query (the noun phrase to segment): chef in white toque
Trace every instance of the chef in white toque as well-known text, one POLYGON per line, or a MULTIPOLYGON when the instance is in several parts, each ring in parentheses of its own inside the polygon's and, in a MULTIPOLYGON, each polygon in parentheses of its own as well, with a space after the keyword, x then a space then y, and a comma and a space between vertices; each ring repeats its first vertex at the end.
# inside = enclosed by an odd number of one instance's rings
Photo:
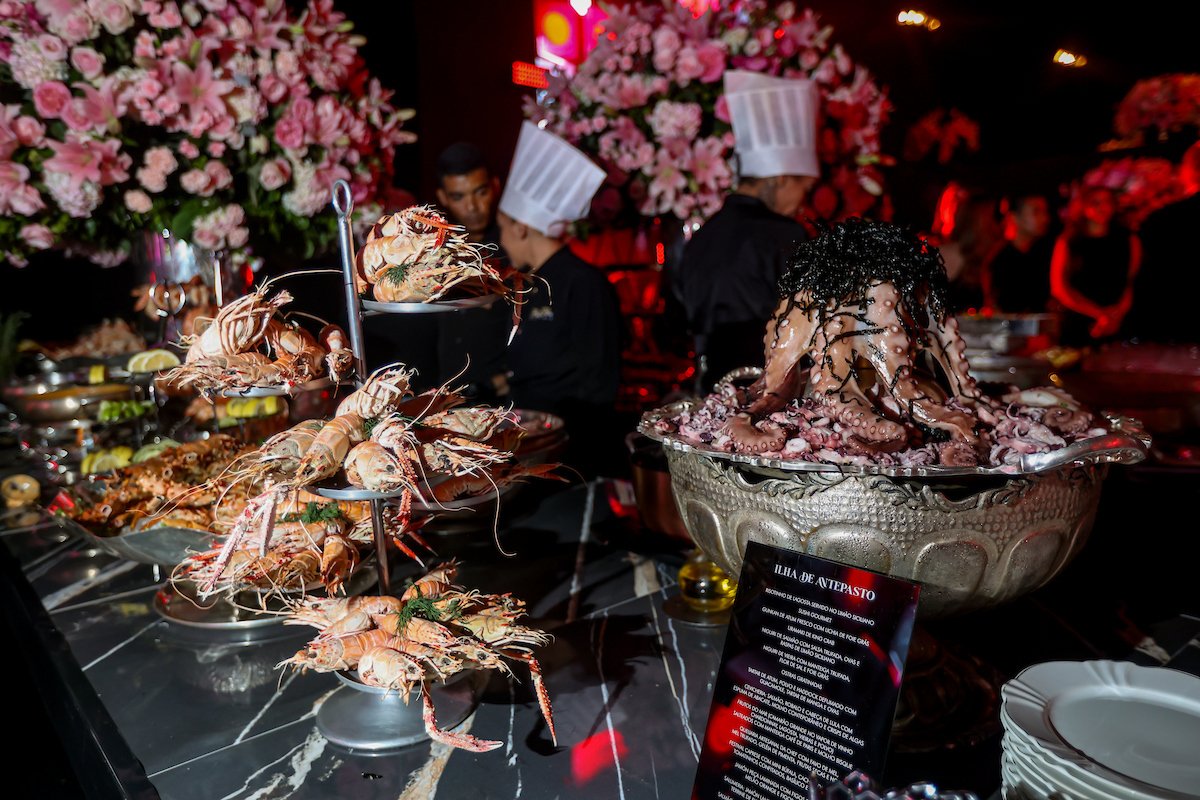
POLYGON ((817 128, 818 94, 810 80, 781 78, 732 69, 724 75, 724 90, 735 138, 738 182, 719 212, 709 219, 688 242, 673 280, 675 293, 684 306, 700 360, 701 389, 706 390, 733 368, 762 365, 764 328, 778 304, 777 283, 797 243, 806 237, 806 231, 796 218, 818 175, 817 128))
POLYGON ((529 122, 523 123, 511 169, 499 206, 500 243, 514 267, 531 276, 521 310, 522 322, 508 350, 511 399, 517 407, 548 411, 565 417, 572 439, 582 443, 603 419, 611 418, 618 387, 621 324, 615 294, 604 273, 576 256, 564 241, 569 224, 587 216, 592 198, 604 180, 605 172, 571 144, 529 122))

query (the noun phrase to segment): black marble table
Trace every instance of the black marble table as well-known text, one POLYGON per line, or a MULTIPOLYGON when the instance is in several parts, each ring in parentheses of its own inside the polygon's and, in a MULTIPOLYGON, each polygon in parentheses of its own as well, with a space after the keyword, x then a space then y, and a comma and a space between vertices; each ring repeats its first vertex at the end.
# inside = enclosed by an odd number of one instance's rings
MULTIPOLYGON (((663 540, 635 532, 610 512, 607 485, 601 481, 542 496, 529 491, 499 535, 511 558, 500 556, 489 528, 435 537, 439 556, 461 559, 460 583, 486 591, 511 591, 528 600, 533 622, 554 633, 554 643, 539 652, 555 711, 559 746, 553 747, 521 664, 511 678, 495 675, 462 730, 504 743, 500 749, 478 755, 427 742, 392 756, 357 756, 328 743, 315 728, 315 713, 339 686, 334 676, 280 671, 275 666, 301 647, 312 632, 282 625, 235 632, 199 631, 163 621, 152 606, 164 574, 105 554, 47 519, 0 535, 29 586, 16 587, 48 622, 34 624, 77 707, 130 797, 234 799, 307 798, 688 798, 725 631, 682 624, 663 612, 682 555, 663 540)), ((1129 617, 1130 604, 1108 591, 1111 602, 1097 602, 1096 582, 1119 555, 1103 544, 1123 518, 1104 514, 1093 545, 1055 584, 1006 607, 933 626, 934 635, 1011 675, 1032 663, 1060 658, 1136 657, 1148 664, 1200 659, 1200 620, 1177 613, 1156 615, 1168 622, 1154 630, 1129 617)), ((884 782, 893 785, 926 778, 989 796, 999 787, 999 737, 994 727, 978 740, 920 753, 894 746, 884 782)), ((1137 485, 1117 489, 1122 505, 1137 485)))

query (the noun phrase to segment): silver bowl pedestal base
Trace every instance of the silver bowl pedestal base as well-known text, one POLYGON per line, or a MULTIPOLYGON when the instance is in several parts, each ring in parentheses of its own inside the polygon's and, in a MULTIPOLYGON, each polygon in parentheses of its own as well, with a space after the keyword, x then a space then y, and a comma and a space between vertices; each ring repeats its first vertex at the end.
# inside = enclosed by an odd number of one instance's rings
MULTIPOLYGON (((344 684, 322 704, 317 714, 317 729, 328 741, 357 755, 390 755, 402 749, 429 740, 422 717, 423 705, 418 691, 414 691, 407 705, 397 692, 365 685, 352 676, 338 672, 337 677, 344 684)), ((432 690, 438 727, 448 730, 460 725, 474 710, 488 677, 485 673, 475 671, 451 678, 446 684, 438 684, 432 690)))
POLYGON ((703 455, 667 450, 673 493, 686 528, 703 552, 731 575, 739 576, 746 543, 751 539, 921 583, 919 614, 925 619, 948 616, 1000 604, 1035 590, 1053 578, 1080 551, 1091 532, 1107 465, 1069 466, 1033 475, 929 478, 799 472, 771 475, 703 455))

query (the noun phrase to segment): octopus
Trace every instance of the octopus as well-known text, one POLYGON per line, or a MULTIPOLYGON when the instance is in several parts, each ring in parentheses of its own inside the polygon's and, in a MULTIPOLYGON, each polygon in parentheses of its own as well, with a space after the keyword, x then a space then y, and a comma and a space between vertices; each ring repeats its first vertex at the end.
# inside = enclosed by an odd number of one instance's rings
POLYGON ((788 437, 784 428, 769 417, 807 395, 831 421, 841 426, 846 447, 861 452, 894 452, 910 447, 915 437, 950 443, 942 454, 971 464, 988 447, 987 429, 998 413, 994 402, 985 397, 971 376, 957 322, 946 310, 947 279, 939 252, 907 229, 885 223, 850 218, 800 246, 780 283, 781 301, 764 337, 765 365, 761 376, 748 390, 744 410, 726 421, 726 430, 737 453, 779 452, 788 437))

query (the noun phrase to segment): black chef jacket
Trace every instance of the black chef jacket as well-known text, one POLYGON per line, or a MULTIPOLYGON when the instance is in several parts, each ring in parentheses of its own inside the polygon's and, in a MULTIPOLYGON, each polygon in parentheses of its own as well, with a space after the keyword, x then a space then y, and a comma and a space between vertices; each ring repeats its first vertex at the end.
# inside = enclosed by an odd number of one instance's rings
POLYGON ((615 293, 602 272, 576 256, 565 245, 548 259, 532 278, 521 311, 521 325, 508 351, 512 398, 517 407, 541 410, 563 415, 579 404, 611 408, 616 398, 619 377, 620 319, 615 293))
POLYGON ((796 221, 773 212, 760 200, 746 195, 732 194, 726 198, 722 208, 699 229, 685 247, 675 281, 675 289, 686 311, 690 328, 697 338, 697 352, 705 357, 707 368, 701 384, 706 389, 731 369, 743 366, 762 366, 764 360, 763 339, 766 325, 779 303, 778 282, 798 242, 806 238, 805 228, 796 221))

